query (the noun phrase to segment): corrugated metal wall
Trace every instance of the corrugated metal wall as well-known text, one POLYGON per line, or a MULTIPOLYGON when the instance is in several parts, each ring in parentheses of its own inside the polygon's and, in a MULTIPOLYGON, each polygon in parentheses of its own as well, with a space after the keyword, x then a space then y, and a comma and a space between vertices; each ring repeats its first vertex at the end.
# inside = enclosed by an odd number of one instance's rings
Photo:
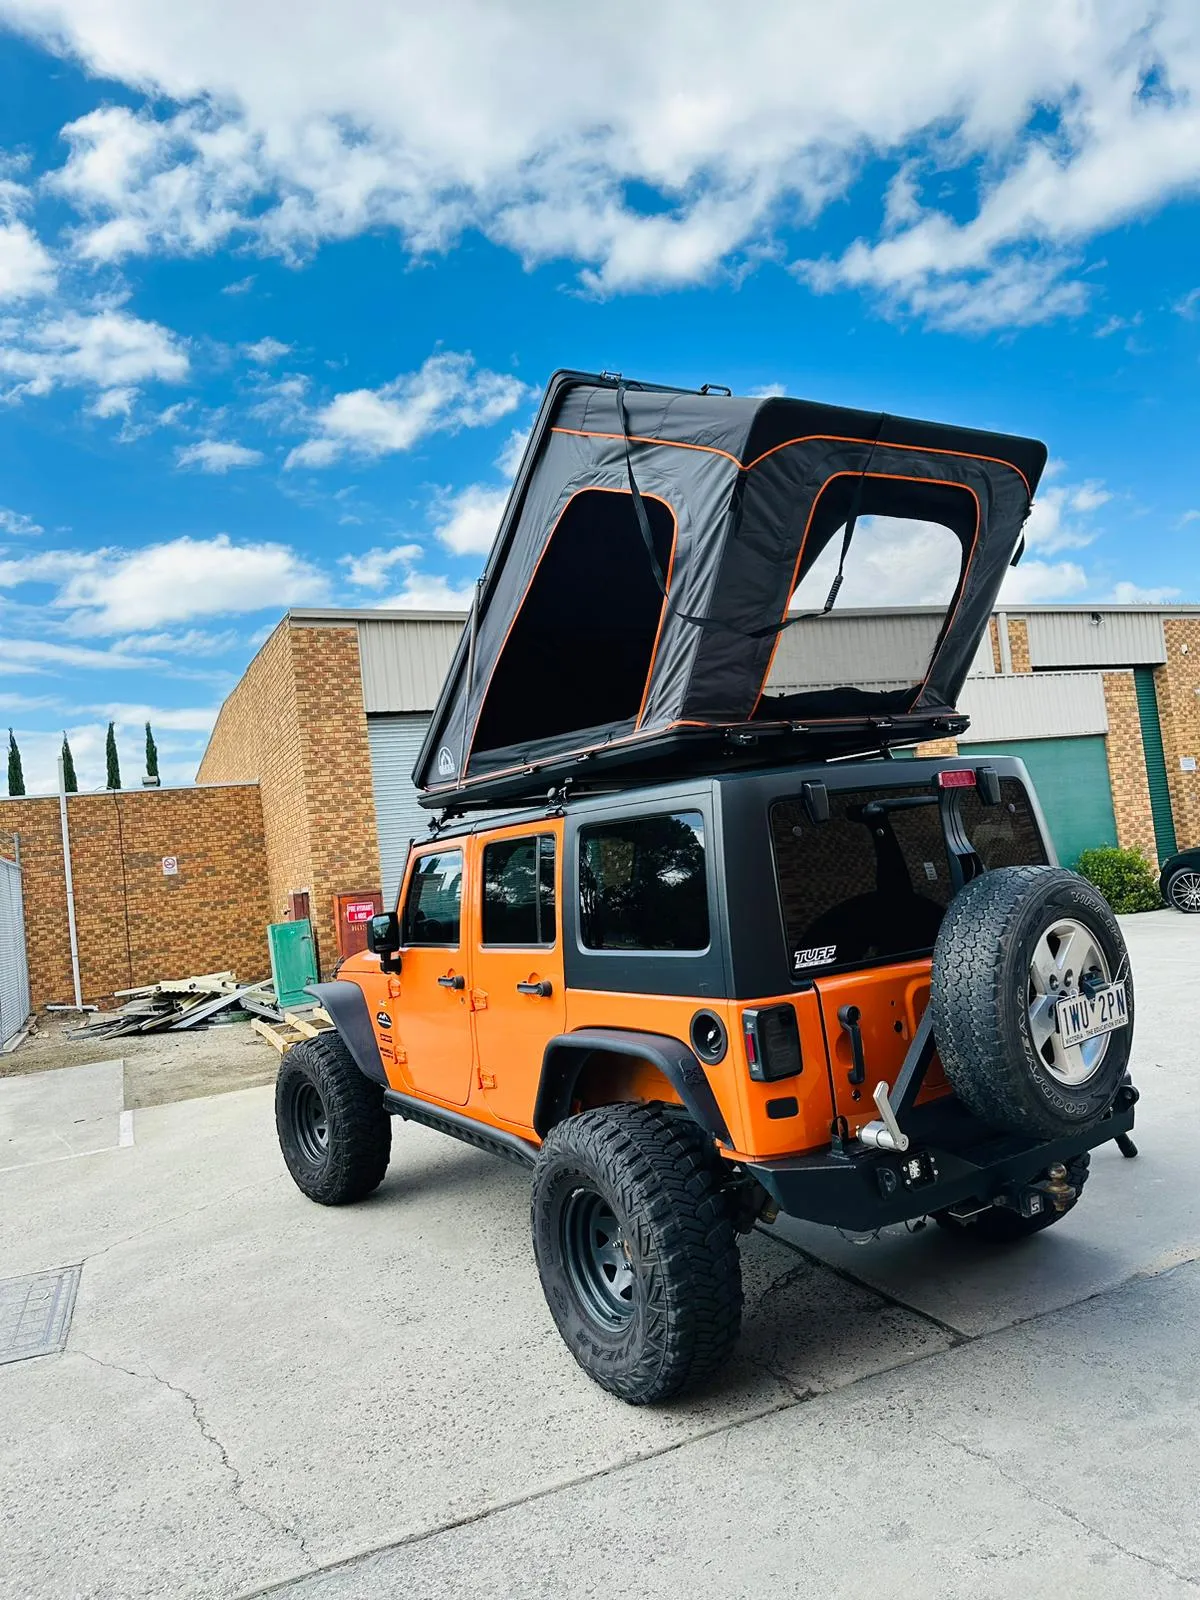
POLYGON ((365 710, 368 715, 399 712, 431 712, 436 704, 463 627, 463 621, 416 618, 392 621, 366 620, 357 623, 365 710))
POLYGON ((419 806, 411 774, 430 721, 430 713, 372 716, 367 719, 381 864, 381 883, 385 908, 390 909, 395 905, 410 838, 428 838, 430 814, 419 806))
POLYGON ((886 610, 845 612, 796 624, 781 634, 767 685, 774 692, 789 693, 812 688, 852 685, 879 687, 905 687, 923 680, 944 618, 941 607, 895 614, 886 610))
POLYGON ((1162 616, 1152 613, 1099 611, 1094 613, 1072 612, 1026 613, 1031 663, 1034 668, 1124 666, 1161 663, 1167 660, 1162 616))
POLYGON ((1100 673, 1045 673, 969 678, 959 698, 959 709, 971 718, 971 727, 965 738, 970 741, 1067 737, 1107 733, 1108 725, 1102 678, 1100 673))
POLYGON ((0 1047, 20 1031, 30 1014, 30 993, 24 923, 20 866, 14 860, 0 859, 0 1047))

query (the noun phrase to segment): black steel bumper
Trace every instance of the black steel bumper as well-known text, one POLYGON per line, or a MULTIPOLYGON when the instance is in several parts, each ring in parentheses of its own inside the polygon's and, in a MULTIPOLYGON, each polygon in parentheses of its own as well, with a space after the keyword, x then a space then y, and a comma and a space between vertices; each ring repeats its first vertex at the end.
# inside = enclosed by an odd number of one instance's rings
POLYGON ((905 1125, 911 1148, 902 1155, 867 1149, 855 1140, 808 1157, 790 1158, 747 1165, 783 1213, 797 1218, 862 1231, 923 1216, 970 1199, 986 1202, 1038 1179, 1053 1162, 1065 1162, 1132 1129, 1138 1090, 1126 1083, 1108 1114, 1091 1128, 1057 1140, 1041 1142, 987 1131, 953 1099, 914 1109, 905 1125))

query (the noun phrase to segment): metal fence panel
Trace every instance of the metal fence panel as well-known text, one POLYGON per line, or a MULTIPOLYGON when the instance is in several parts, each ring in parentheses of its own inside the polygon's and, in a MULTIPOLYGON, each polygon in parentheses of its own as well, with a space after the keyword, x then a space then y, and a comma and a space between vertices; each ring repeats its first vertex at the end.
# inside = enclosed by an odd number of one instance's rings
POLYGON ((0 1046, 4 1045, 20 1031, 29 1017, 31 1008, 27 954, 26 950, 20 865, 18 861, 0 857, 0 1046))

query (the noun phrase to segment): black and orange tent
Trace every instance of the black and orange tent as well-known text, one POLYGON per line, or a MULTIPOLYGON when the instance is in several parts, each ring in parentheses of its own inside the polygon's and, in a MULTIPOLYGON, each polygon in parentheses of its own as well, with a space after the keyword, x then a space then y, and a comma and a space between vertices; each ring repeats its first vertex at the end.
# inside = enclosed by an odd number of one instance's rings
POLYGON ((486 807, 572 782, 591 788, 718 766, 883 749, 961 729, 954 707, 1011 560, 1047 455, 1038 441, 779 397, 761 399, 665 388, 574 372, 558 372, 547 389, 414 775, 425 805, 452 808, 486 807), (886 516, 936 525, 952 534, 951 596, 937 616, 928 662, 884 683, 835 682, 779 696, 767 689, 773 656, 786 629, 803 624, 803 649, 822 655, 822 619, 837 616, 836 595, 859 520, 886 516), (834 579, 819 609, 795 613, 792 598, 824 554, 834 579))

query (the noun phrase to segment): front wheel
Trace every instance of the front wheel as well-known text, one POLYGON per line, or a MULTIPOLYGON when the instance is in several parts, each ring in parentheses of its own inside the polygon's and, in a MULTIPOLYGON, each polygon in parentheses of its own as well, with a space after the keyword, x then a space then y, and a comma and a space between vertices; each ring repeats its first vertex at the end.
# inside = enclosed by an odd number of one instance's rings
POLYGON ((383 1088, 363 1075, 337 1033, 326 1033, 293 1046, 282 1058, 276 1085, 276 1124, 281 1151, 292 1178, 304 1194, 324 1205, 345 1205, 364 1198, 381 1184, 390 1159, 391 1121, 383 1102, 383 1088))
POLYGON ((553 1129, 541 1148, 534 1177, 531 1212, 534 1249, 544 1293, 558 1329, 579 1364, 596 1382, 630 1404, 661 1401, 712 1376, 724 1363, 738 1337, 743 1296, 735 1229, 721 1184, 721 1164, 709 1141, 689 1119, 658 1106, 619 1105, 577 1114, 553 1129))

